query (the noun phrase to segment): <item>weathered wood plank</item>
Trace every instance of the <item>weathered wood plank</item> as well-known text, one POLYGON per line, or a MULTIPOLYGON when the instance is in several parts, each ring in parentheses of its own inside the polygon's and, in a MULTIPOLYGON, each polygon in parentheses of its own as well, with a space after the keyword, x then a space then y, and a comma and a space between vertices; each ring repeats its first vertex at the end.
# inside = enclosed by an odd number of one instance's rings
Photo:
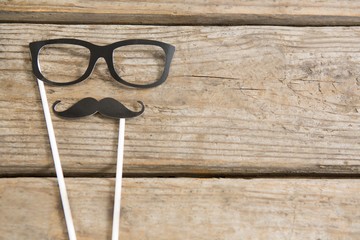
MULTIPOLYGON (((0 175, 30 174, 39 175, 53 173, 53 167, 38 90, 31 70, 28 43, 35 40, 64 37, 76 37, 99 44, 104 44, 128 38, 148 38, 167 42, 177 46, 168 81, 161 86, 150 90, 136 90, 124 88, 110 77, 105 62, 100 60, 91 78, 75 87, 47 87, 50 104, 59 99, 68 104, 89 96, 97 98, 114 97, 130 106, 141 99, 147 106, 144 116, 127 121, 125 148, 125 174, 188 175, 200 175, 223 174, 228 175, 274 173, 360 174, 360 148, 358 134, 360 130, 360 81, 360 43, 358 39, 360 32, 359 27, 343 28, 241 27, 185 27, 74 25, 33 25, 1 24, 0 29, 1 86, 0 91, 0 175)), ((117 134, 117 121, 96 117, 75 121, 68 121, 54 117, 54 124, 64 169, 67 174, 113 174, 115 170, 117 134)), ((59 72, 66 70, 73 64, 69 62, 59 67, 59 72)), ((61 61, 63 56, 55 56, 61 61)))
MULTIPOLYGON (((143 179, 124 179, 123 190, 120 239, 200 239, 351 239, 358 239, 360 232, 360 194, 360 179, 331 180, 319 179, 255 179, 251 180, 235 179, 143 179)), ((65 226, 55 180, 44 178, 24 178, 4 179, 0 180, 0 230, 2 239, 67 239, 65 226)), ((67 179, 71 206, 78 239, 94 239, 98 240, 111 238, 112 198, 114 181, 110 179, 77 179, 67 179)))
POLYGON ((13 0, 0 2, 0 21, 10 22, 61 23, 107 23, 130 24, 184 24, 189 25, 198 24, 202 25, 206 24, 231 24, 235 25, 242 24, 279 25, 360 25, 360 1, 341 1, 335 0, 325 1, 315 0, 293 1, 287 0, 265 1, 258 0, 252 1, 229 1, 217 0, 205 1, 199 0, 185 1, 181 0, 163 1, 130 1, 126 0, 108 1, 83 1, 77 0, 69 2, 64 0, 28 1, 13 0))

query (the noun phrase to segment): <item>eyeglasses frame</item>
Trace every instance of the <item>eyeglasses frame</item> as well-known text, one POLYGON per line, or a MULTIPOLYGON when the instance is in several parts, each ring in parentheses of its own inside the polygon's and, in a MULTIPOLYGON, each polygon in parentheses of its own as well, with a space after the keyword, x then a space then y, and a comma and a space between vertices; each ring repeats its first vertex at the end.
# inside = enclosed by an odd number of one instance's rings
POLYGON ((75 84, 83 81, 89 77, 94 69, 95 65, 99 58, 104 58, 107 64, 111 76, 117 81, 127 86, 137 88, 152 88, 164 83, 169 74, 170 66, 175 50, 175 46, 162 42, 153 40, 141 39, 132 39, 120 41, 108 45, 102 46, 96 45, 86 41, 78 39, 64 38, 54 39, 32 42, 29 44, 32 61, 32 67, 34 75, 40 80, 48 84, 56 86, 66 86, 75 84), (113 56, 114 49, 121 47, 130 45, 150 45, 157 46, 163 49, 165 53, 165 64, 163 72, 160 78, 155 82, 148 84, 138 84, 127 82, 119 76, 114 67, 113 56), (42 48, 52 44, 69 44, 86 47, 90 52, 89 64, 84 74, 74 81, 68 82, 55 82, 48 79, 41 73, 39 61, 39 54, 42 48))

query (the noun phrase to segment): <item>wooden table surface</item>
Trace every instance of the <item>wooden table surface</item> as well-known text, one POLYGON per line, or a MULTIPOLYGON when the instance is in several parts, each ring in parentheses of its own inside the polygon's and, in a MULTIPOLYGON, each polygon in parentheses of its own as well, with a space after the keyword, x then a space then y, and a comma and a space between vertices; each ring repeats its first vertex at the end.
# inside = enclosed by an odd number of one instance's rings
MULTIPOLYGON (((136 90, 123 87, 111 78, 104 61, 99 61, 91 77, 83 83, 70 87, 46 87, 50 104, 59 99, 69 104, 88 96, 98 98, 113 97, 130 106, 138 99, 146 104, 144 116, 127 121, 125 142, 124 171, 120 239, 315 239, 360 239, 360 1, 270 1, 179 1, 54 1, 14 1, 0 2, 0 165, 0 239, 68 239, 61 205, 40 97, 31 67, 28 44, 33 41, 65 37, 82 39, 100 45, 126 39, 139 38, 159 40, 174 45, 176 50, 167 82, 158 87, 146 90, 136 90)), ((54 126, 65 176, 78 239, 110 240, 117 144, 118 122, 96 116, 75 121, 66 121, 53 116, 54 126)), ((59 72, 68 70, 66 64, 58 67, 59 72)), ((61 63, 63 55, 54 55, 61 63)))

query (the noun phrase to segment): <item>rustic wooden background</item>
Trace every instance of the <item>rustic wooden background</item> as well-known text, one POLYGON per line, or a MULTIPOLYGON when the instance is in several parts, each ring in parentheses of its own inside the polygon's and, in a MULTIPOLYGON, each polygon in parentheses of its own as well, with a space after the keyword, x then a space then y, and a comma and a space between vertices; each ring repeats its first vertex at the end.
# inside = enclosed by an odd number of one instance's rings
MULTIPOLYGON (((130 38, 154 39, 176 45, 176 51, 167 82, 159 87, 148 90, 134 90, 122 87, 111 78, 103 61, 99 61, 91 77, 83 83, 72 87, 46 87, 50 104, 59 98, 70 104, 86 96, 99 98, 111 96, 131 105, 137 99, 147 104, 144 116, 127 121, 124 163, 124 177, 120 239, 360 239, 360 28, 360 1, 221 1, 87 1, 15 1, 0 2, 0 170, 0 239, 67 239, 66 231, 40 99, 35 79, 31 70, 28 42, 63 37, 79 38, 98 44, 106 44, 130 38)), ((99 117, 86 118, 79 121, 66 121, 53 117, 54 125, 69 193, 78 239, 110 239, 117 143, 117 122, 99 117)))

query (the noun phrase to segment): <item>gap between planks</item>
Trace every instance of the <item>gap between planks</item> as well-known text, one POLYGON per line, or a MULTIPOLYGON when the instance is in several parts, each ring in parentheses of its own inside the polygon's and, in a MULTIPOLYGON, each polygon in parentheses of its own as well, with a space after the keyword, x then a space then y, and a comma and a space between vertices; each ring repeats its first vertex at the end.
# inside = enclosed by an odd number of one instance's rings
MULTIPOLYGON (((228 174, 219 173, 211 174, 205 174, 175 173, 124 173, 122 178, 201 178, 199 179, 208 178, 213 178, 246 179, 310 179, 360 179, 360 174, 356 174, 322 173, 293 173, 260 173, 238 174, 240 173, 228 174)), ((25 173, 21 174, 15 173, 7 174, 1 173, 0 178, 43 178, 56 177, 56 175, 52 173, 41 174, 33 173, 25 173)), ((65 176, 67 178, 111 178, 115 177, 115 173, 66 173, 65 176)))
POLYGON ((340 1, 335 0, 325 1, 315 0, 293 1, 289 0, 271 1, 224 1, 220 0, 204 1, 200 0, 188 1, 177 0, 169 1, 87 1, 75 0, 70 4, 64 0, 55 1, 47 0, 41 2, 13 0, 0 2, 0 21, 6 22, 60 23, 71 24, 88 23, 97 24, 145 24, 168 25, 288 25, 306 26, 360 25, 359 13, 360 5, 359 1, 347 1, 345 5, 340 1))

